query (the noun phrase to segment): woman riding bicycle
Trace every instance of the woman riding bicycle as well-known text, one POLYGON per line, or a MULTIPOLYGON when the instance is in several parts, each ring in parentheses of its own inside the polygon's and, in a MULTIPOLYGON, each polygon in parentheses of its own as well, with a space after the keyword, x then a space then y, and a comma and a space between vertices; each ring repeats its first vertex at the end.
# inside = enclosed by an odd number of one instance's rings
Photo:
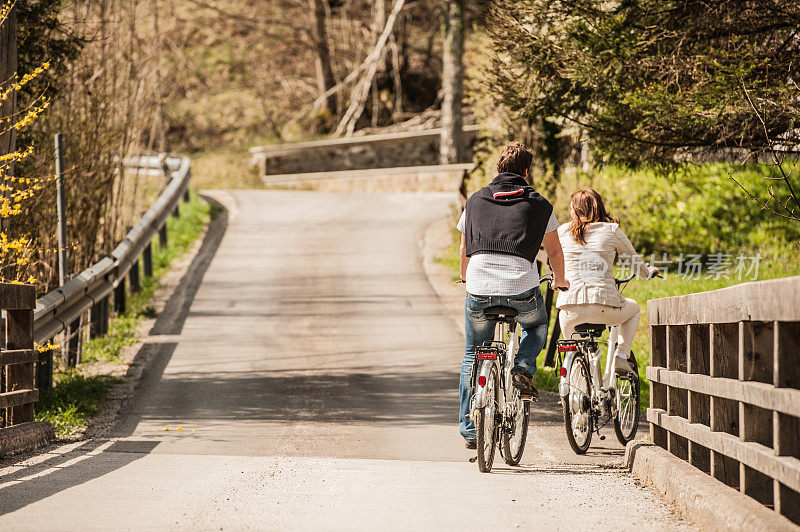
POLYGON ((556 306, 560 311, 559 320, 563 338, 570 340, 578 324, 589 323, 619 326, 619 342, 616 352, 615 367, 617 372, 633 372, 633 365, 629 360, 633 339, 639 325, 640 307, 633 299, 623 297, 616 288, 613 273, 614 260, 617 255, 621 262, 640 278, 647 280, 658 274, 659 270, 644 263, 617 223, 613 223, 605 208, 600 194, 592 189, 582 189, 571 196, 571 222, 559 226, 558 233, 564 257, 565 276, 569 283, 569 291, 559 293, 556 306))

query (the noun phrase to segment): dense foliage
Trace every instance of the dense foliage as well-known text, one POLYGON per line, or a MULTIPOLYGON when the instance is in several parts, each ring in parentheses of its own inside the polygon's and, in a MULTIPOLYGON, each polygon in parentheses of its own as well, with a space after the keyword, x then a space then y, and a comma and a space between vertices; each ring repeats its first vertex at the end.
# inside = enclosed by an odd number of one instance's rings
POLYGON ((729 174, 753 190, 760 190, 763 197, 767 194, 763 186, 764 176, 775 177, 780 173, 776 167, 764 165, 732 165, 719 163, 699 165, 688 164, 667 169, 642 165, 634 170, 613 165, 591 172, 563 177, 554 200, 559 221, 569 221, 569 198, 573 191, 589 186, 600 192, 612 216, 617 219, 638 249, 648 255, 655 253, 658 258, 665 254, 672 260, 680 256, 722 254, 734 256, 761 254, 766 261, 774 261, 796 256, 800 225, 789 220, 765 215, 758 204, 748 198, 730 181, 729 174))
POLYGON ((518 117, 529 121, 553 116, 563 124, 576 123, 587 130, 593 147, 612 161, 639 162, 646 159, 667 160, 683 150, 702 151, 720 148, 762 150, 768 144, 765 135, 794 150, 800 140, 794 121, 800 112, 800 90, 796 82, 796 60, 800 47, 800 2, 785 0, 498 0, 489 24, 495 56, 488 80, 497 100, 518 117))

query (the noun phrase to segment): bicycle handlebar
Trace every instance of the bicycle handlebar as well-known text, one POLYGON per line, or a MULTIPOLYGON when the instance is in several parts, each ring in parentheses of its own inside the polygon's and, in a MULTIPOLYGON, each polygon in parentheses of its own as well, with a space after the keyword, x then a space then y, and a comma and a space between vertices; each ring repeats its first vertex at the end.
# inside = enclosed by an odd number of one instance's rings
POLYGON ((623 279, 619 279, 615 278, 615 282, 618 286, 625 283, 629 282, 634 279, 635 275, 635 273, 631 273, 630 276, 627 277, 623 279))
MULTIPOLYGON (((550 286, 552 289, 553 279, 554 281, 553 276, 552 274, 545 274, 540 277, 540 283, 545 282, 547 282, 550 286)), ((567 291, 567 289, 563 287, 560 287, 556 290, 563 291, 567 291)))

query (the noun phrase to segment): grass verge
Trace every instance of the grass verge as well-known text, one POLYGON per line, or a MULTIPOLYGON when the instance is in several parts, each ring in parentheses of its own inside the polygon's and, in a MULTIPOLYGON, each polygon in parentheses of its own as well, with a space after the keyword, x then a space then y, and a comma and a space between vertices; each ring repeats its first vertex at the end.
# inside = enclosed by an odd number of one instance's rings
POLYGON ((110 370, 112 366, 122 364, 122 350, 138 341, 137 330, 143 319, 156 317, 156 310, 151 301, 160 279, 169 269, 172 261, 186 253, 202 234, 207 224, 216 214, 216 209, 200 199, 196 193, 190 193, 190 202, 181 204, 179 218, 170 217, 167 222, 168 246, 162 247, 153 246, 154 278, 141 277, 142 290, 137 294, 128 294, 126 312, 111 319, 107 335, 84 342, 83 347, 82 363, 76 368, 59 367, 55 372, 53 388, 41 394, 36 406, 36 420, 51 422, 59 437, 73 436, 82 432, 101 408, 112 386, 121 381, 118 377, 103 373, 103 369, 110 370))

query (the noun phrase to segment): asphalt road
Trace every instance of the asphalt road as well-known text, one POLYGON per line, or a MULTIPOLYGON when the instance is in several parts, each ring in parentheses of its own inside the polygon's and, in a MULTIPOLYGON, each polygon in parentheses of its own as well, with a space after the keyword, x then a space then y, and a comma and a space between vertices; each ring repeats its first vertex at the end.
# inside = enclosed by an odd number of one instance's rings
POLYGON ((457 431, 457 382, 464 337, 446 315, 423 273, 419 242, 427 225, 448 212, 449 194, 358 195, 311 192, 239 191, 215 194, 229 210, 211 229, 198 258, 146 341, 154 361, 108 438, 63 446, 0 470, 0 529, 397 529, 510 528, 566 530, 581 527, 619 530, 688 528, 668 506, 618 467, 623 448, 610 435, 585 457, 576 458, 566 446, 552 395, 534 409, 529 443, 521 468, 497 467, 493 474, 479 474, 457 431))

